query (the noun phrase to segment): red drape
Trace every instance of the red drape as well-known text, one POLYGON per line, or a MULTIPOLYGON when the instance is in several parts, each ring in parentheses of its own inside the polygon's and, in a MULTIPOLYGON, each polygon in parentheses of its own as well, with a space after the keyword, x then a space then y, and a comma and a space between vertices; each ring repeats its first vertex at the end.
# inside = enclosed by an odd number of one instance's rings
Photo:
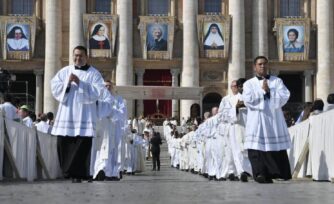
MULTIPOLYGON (((172 77, 170 71, 171 70, 145 70, 144 79, 144 85, 147 86, 171 86, 172 84, 172 77)), ((172 101, 170 100, 159 100, 159 112, 167 117, 171 117, 172 113, 172 101)), ((157 101, 155 100, 144 100, 144 115, 147 116, 157 113, 157 101)))

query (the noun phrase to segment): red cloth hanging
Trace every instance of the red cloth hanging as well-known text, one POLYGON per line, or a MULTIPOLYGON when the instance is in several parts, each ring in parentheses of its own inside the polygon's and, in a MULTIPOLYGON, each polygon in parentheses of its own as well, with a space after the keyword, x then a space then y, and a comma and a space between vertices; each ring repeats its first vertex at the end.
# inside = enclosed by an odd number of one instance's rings
MULTIPOLYGON (((171 70, 145 70, 145 73, 143 79, 145 87, 146 86, 171 86, 172 84, 172 77, 170 71, 171 70)), ((167 117, 171 117, 172 113, 172 100, 159 100, 159 112, 165 116, 167 117)), ((144 116, 148 116, 157 113, 157 109, 156 104, 157 106, 156 100, 144 100, 144 116)))

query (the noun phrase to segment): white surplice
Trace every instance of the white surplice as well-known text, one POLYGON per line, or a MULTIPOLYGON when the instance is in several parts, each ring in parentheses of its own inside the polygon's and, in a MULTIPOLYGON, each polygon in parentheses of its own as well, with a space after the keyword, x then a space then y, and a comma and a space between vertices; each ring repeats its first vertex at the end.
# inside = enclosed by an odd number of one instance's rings
POLYGON ((6 119, 7 118, 11 120, 15 120, 20 118, 19 117, 17 113, 17 108, 9 102, 4 102, 4 103, 0 105, 0 110, 6 111, 5 112, 6 119))
POLYGON ((268 81, 268 85, 270 89, 270 99, 264 99, 264 92, 262 88, 263 80, 259 80, 255 77, 245 82, 243 88, 243 100, 247 108, 246 134, 245 139, 245 149, 250 149, 264 151, 278 151, 290 148, 291 142, 289 134, 281 107, 286 104, 290 96, 290 92, 285 86, 280 78, 271 75, 268 81))
POLYGON ((54 97, 59 103, 58 111, 56 116, 54 125, 52 131, 52 135, 69 136, 86 136, 90 137, 95 136, 96 122, 97 116, 96 101, 100 98, 101 92, 104 88, 104 81, 99 71, 92 66, 91 65, 87 71, 79 70, 75 70, 74 65, 70 65, 63 68, 55 75, 51 81, 51 90, 54 97), (80 80, 79 86, 72 81, 68 94, 66 91, 70 76, 73 72, 80 80))
POLYGON ((50 134, 51 132, 52 127, 45 121, 41 121, 35 125, 38 131, 43 132, 41 133, 46 133, 50 134))

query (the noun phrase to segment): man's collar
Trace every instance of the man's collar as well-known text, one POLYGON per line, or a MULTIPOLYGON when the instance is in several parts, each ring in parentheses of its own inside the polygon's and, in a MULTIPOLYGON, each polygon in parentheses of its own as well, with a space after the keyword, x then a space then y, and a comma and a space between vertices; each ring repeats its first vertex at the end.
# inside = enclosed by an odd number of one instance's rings
POLYGON ((259 80, 263 80, 265 77, 265 79, 269 79, 270 77, 270 75, 267 75, 263 77, 261 77, 257 75, 256 74, 256 78, 259 80))
POLYGON ((79 67, 80 66, 75 66, 75 69, 78 70, 87 71, 89 69, 90 65, 86 64, 86 65, 79 67))

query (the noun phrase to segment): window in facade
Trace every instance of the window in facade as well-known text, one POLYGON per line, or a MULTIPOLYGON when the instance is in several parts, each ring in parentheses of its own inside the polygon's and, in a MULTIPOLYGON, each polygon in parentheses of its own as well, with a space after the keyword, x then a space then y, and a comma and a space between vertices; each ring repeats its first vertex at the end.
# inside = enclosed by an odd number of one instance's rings
POLYGON ((301 11, 301 7, 300 0, 280 0, 280 15, 281 17, 296 16, 300 16, 301 11))
POLYGON ((34 11, 34 5, 35 1, 33 0, 11 0, 11 14, 26 15, 30 16, 33 15, 34 11))
POLYGON ((204 11, 205 13, 210 15, 211 14, 221 14, 222 12, 222 0, 205 0, 204 7, 204 11))
POLYGON ((102 13, 111 13, 111 1, 113 0, 96 0, 95 3, 95 12, 102 13))
POLYGON ((148 15, 153 16, 166 16, 168 15, 169 7, 169 0, 148 0, 148 15))

